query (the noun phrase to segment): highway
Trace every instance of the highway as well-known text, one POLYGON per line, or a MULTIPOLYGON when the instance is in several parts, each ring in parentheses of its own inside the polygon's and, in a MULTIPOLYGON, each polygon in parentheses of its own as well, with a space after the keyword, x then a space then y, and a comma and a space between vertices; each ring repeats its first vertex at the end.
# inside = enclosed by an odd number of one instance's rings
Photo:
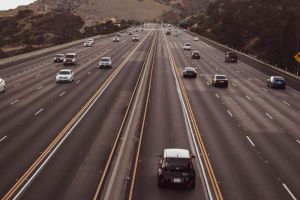
POLYGON ((135 138, 131 160, 123 167, 128 176, 121 188, 113 188, 113 192, 121 191, 122 195, 119 199, 204 199, 241 199, 245 200, 264 199, 300 199, 300 159, 300 101, 299 80, 293 80, 293 85, 283 90, 267 88, 266 81, 272 70, 261 70, 240 61, 236 63, 224 63, 224 52, 202 41, 193 41, 193 37, 183 30, 178 37, 165 35, 167 29, 157 24, 147 24, 144 31, 132 32, 140 36, 140 42, 132 42, 132 36, 126 33, 122 34, 120 42, 113 42, 111 37, 98 38, 92 47, 74 46, 58 53, 77 52, 79 61, 78 65, 65 67, 60 63, 53 63, 53 54, 48 55, 1 69, 0 78, 4 78, 7 84, 6 91, 0 95, 0 199, 116 199, 108 196, 109 184, 113 178, 113 168, 119 155, 122 157, 121 147, 124 141, 125 127, 130 125, 129 114, 140 115, 144 117, 138 120, 138 126, 134 132, 135 138), (194 189, 169 188, 159 188, 157 182, 158 155, 166 148, 182 148, 189 149, 195 157, 196 185, 194 189), (71 83, 55 83, 55 74, 62 68, 74 69, 76 79, 71 83), (226 74, 229 79, 229 88, 216 88, 211 85, 213 74, 226 74), (136 88, 144 82, 147 95, 141 103, 143 112, 135 110, 134 101, 140 94, 136 88), (101 56, 111 56, 113 63, 112 69, 100 69, 96 68, 101 56), (198 75, 197 79, 182 78, 182 69, 189 66, 196 67, 198 75), (200 60, 191 59, 191 51, 183 51, 183 44, 187 42, 192 42, 192 50, 198 50, 202 56, 200 60))

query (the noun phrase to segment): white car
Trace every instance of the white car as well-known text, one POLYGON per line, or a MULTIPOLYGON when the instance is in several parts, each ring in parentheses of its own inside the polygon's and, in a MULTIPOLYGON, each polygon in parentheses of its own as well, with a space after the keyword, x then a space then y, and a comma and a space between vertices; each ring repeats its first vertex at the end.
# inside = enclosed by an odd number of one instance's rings
POLYGON ((85 41, 90 42, 93 44, 94 44, 94 42, 93 38, 90 38, 85 41))
POLYGON ((6 85, 5 80, 0 78, 0 92, 4 92, 5 90, 6 85))
POLYGON ((114 42, 119 42, 120 40, 121 39, 117 36, 114 36, 112 40, 114 42))
POLYGON ((138 42, 139 41, 139 37, 136 35, 134 35, 132 39, 133 42, 138 42))
POLYGON ((192 48, 191 47, 191 43, 185 43, 183 47, 184 50, 191 50, 192 48))
POLYGON ((194 41, 199 41, 199 37, 194 37, 194 39, 193 37, 194 41))
POLYGON ((111 68, 112 66, 112 62, 110 57, 102 57, 99 62, 98 67, 99 68, 103 68, 101 67, 106 68, 111 68))
POLYGON ((85 47, 91 47, 93 43, 91 42, 93 41, 85 41, 83 45, 85 47))
POLYGON ((56 82, 72 82, 74 79, 74 74, 72 70, 70 69, 63 69, 59 71, 56 76, 56 82))
POLYGON ((197 73, 196 68, 190 67, 185 67, 183 70, 183 77, 188 77, 197 78, 197 73))

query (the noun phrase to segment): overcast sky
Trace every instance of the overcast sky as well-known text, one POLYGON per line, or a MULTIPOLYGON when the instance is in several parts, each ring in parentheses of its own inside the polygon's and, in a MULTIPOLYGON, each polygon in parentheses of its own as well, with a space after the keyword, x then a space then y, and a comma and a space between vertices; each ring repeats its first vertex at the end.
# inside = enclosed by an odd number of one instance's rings
POLYGON ((6 10, 16 8, 17 6, 30 4, 31 3, 35 1, 36 0, 0 0, 0 10, 6 10))

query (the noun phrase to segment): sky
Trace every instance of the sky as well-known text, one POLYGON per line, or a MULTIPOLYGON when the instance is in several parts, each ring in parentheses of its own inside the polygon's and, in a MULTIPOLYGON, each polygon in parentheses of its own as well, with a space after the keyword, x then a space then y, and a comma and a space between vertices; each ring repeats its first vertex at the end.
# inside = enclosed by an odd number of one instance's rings
POLYGON ((0 0, 0 10, 4 10, 13 9, 17 7, 17 6, 30 4, 31 3, 35 1, 36 0, 0 0))

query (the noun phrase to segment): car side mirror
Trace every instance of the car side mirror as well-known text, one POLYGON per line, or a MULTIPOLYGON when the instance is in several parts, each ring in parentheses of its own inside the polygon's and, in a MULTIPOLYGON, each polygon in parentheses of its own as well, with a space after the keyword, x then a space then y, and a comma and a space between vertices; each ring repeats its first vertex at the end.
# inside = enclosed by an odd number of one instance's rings
POLYGON ((197 157, 194 155, 192 155, 191 158, 195 159, 197 157))

